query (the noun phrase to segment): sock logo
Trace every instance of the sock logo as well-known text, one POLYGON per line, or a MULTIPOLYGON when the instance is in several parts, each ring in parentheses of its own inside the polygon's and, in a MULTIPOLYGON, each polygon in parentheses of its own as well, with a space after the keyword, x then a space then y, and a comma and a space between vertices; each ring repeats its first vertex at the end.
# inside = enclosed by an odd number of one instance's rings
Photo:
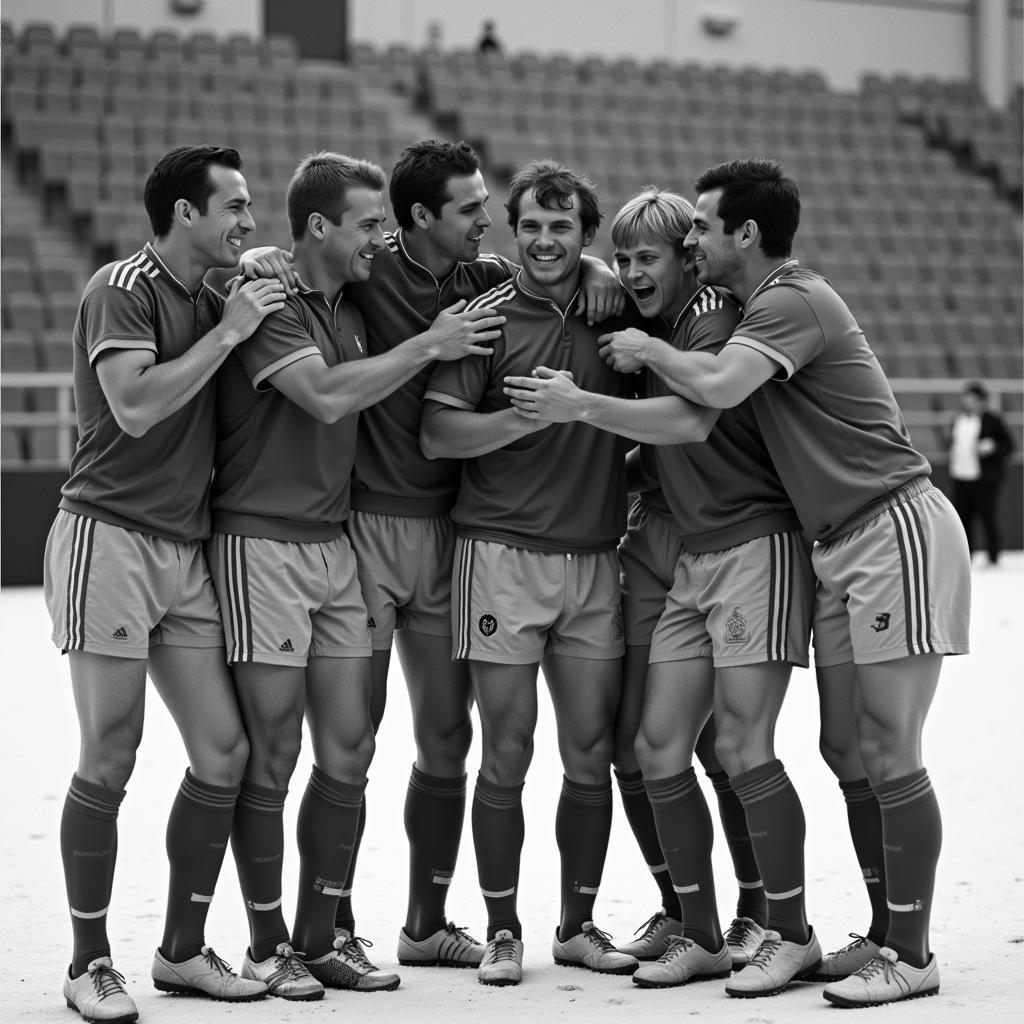
POLYGON ((286 638, 283 643, 279 646, 278 650, 282 652, 293 652, 294 648, 290 639, 291 638, 286 638))
POLYGON ((121 624, 117 628, 111 635, 111 639, 122 641, 127 641, 129 638, 125 625, 121 624))
POLYGON ((889 613, 879 613, 875 618, 874 624, 872 624, 870 628, 877 633, 887 630, 890 624, 891 614, 889 613))
POLYGON ((497 618, 492 614, 488 613, 481 616, 479 620, 478 627, 482 635, 486 637, 490 637, 496 632, 498 625, 497 618))
POLYGON ((742 614, 737 605, 726 619, 726 630, 725 643, 730 644, 746 643, 749 639, 748 621, 742 614))

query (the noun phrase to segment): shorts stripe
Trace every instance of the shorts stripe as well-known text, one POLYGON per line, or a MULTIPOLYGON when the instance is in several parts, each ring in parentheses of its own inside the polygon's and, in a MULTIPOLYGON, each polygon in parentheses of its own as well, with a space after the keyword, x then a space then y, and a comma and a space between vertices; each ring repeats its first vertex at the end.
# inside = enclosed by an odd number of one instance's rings
POLYGON ((770 535, 770 579, 766 657, 768 661, 788 661, 787 639, 789 623, 792 612, 792 601, 794 589, 794 561, 793 552, 794 536, 788 533, 770 535))
POLYGON ((67 590, 67 620, 68 650, 83 650, 86 636, 85 615, 89 575, 93 550, 96 521, 88 517, 75 516, 67 590))
POLYGON ((456 626, 458 639, 456 659, 464 659, 468 657, 471 646, 471 635, 472 623, 471 606, 473 567, 475 558, 475 542, 471 539, 461 539, 459 543, 458 558, 457 583, 459 598, 459 620, 456 626))
POLYGON ((253 661, 253 632, 251 612, 248 595, 248 584, 245 545, 245 537, 225 533, 220 539, 224 546, 222 559, 225 569, 228 603, 228 615, 232 625, 233 645, 229 660, 233 662, 253 661))
POLYGON ((910 654, 930 653, 935 650, 931 635, 931 622, 928 604, 927 550, 924 534, 917 510, 909 504, 900 504, 889 510, 896 534, 902 565, 907 649, 910 654))

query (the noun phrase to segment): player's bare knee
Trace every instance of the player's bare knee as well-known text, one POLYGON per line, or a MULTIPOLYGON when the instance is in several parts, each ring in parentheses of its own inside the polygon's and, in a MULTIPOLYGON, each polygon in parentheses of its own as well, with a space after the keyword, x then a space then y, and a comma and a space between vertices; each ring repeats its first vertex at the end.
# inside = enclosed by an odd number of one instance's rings
POLYGON ((491 778, 500 785, 509 786, 517 785, 524 780, 533 756, 534 746, 532 737, 521 734, 514 734, 494 740, 484 748, 481 764, 484 774, 491 778))
POLYGON ((258 738, 253 737, 250 743, 250 752, 245 771, 246 777, 257 784, 277 789, 286 788, 297 763, 301 747, 301 735, 295 737, 280 733, 275 735, 265 735, 258 738))
POLYGON ((77 774, 87 781, 96 783, 108 789, 118 791, 125 788, 132 775, 136 761, 137 746, 133 744, 124 745, 92 744, 83 743, 80 753, 77 774))

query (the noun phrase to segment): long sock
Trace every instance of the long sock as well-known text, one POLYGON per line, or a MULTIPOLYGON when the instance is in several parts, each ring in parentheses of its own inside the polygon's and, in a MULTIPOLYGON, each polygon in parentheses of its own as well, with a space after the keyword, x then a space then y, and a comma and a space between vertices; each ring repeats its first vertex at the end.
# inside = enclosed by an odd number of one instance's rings
POLYGON ((166 849, 170 864, 170 875, 167 910, 161 953, 171 962, 180 963, 199 954, 205 941, 205 922, 225 854, 236 802, 240 787, 216 786, 199 780, 187 769, 171 810, 166 831, 166 849))
POLYGON ((713 845, 713 825, 709 809, 693 768, 689 767, 683 772, 665 779, 645 779, 645 784, 681 910, 684 935, 708 951, 715 952, 721 949, 724 941, 719 924, 711 856, 713 845))
POLYGON ((303 950, 308 958, 316 959, 333 949, 337 899, 342 890, 354 848, 365 784, 351 785, 332 778, 314 765, 299 810, 297 825, 298 848, 300 857, 300 875, 295 924, 292 933, 295 948, 303 950))
POLYGON ((725 771, 706 772, 715 790, 724 834, 730 853, 738 886, 736 916, 752 919, 764 928, 767 920, 767 910, 764 889, 747 826, 746 816, 741 803, 735 793, 725 771))
POLYGON ((880 946, 885 944, 889 922, 889 913, 886 903, 886 885, 882 831, 882 820, 878 801, 868 781, 864 778, 850 782, 839 782, 840 787, 845 799, 849 826, 854 848, 866 887, 871 909, 872 918, 866 937, 880 946))
POLYGON ((423 940, 446 926, 445 902, 456 864, 465 812, 466 796, 466 775, 455 778, 435 777, 422 772, 412 766, 404 812, 404 821, 410 849, 409 898, 405 930, 415 940, 423 940))
POLYGON ((578 783, 564 777, 556 814, 555 833, 561 861, 561 915, 558 938, 563 941, 581 933, 584 922, 593 921, 593 909, 600 884, 609 841, 612 818, 612 793, 610 780, 597 785, 578 783))
POLYGON ((799 798, 780 760, 774 760, 731 777, 732 787, 743 806, 767 902, 767 927, 780 933, 783 940, 806 944, 809 934, 805 909, 804 884, 804 855, 805 821, 799 798))
POLYGON ((667 915, 677 920, 680 912, 678 900, 674 891, 666 860, 659 841, 657 828, 645 788, 642 771, 624 773, 614 769, 614 772, 626 817, 646 863, 660 891, 663 909, 667 915))
POLYGON ((522 804, 522 783, 511 787, 499 786, 478 774, 474 793, 471 816, 479 882, 488 914, 487 941, 491 940, 499 930, 507 929, 518 939, 522 939, 522 927, 517 914, 517 900, 521 855, 525 832, 522 804))
POLYGON ((360 804, 357 826, 349 864, 342 889, 338 897, 334 924, 335 928, 344 929, 351 934, 355 934, 355 924, 352 900, 352 893, 357 859, 366 824, 366 805, 365 794, 360 804))
POLYGON ((939 808, 926 768, 905 776, 874 786, 881 813, 889 923, 886 944, 913 966, 923 967, 930 957, 928 937, 936 868, 942 841, 942 828, 939 808))
POLYGON ((260 786, 248 780, 243 780, 234 815, 231 834, 231 843, 250 929, 250 950, 255 961, 263 961, 272 955, 279 943, 291 941, 282 913, 282 870, 284 843, 283 826, 283 810, 287 791, 260 786))
POLYGON ((117 817, 125 791, 114 791, 73 774, 61 818, 60 843, 74 943, 71 971, 72 978, 80 976, 94 959, 110 955, 106 923, 112 888, 117 849, 117 817))

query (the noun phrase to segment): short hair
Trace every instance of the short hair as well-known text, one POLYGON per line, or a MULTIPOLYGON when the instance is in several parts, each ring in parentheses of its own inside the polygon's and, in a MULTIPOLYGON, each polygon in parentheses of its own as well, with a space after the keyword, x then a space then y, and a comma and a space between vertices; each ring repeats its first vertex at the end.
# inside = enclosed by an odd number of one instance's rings
POLYGON ((365 188, 380 192, 385 188, 386 178, 382 168, 371 162, 328 151, 320 151, 303 158, 290 180, 286 195, 286 206, 291 236, 294 241, 301 240, 305 235, 310 214, 320 213, 333 224, 339 224, 348 206, 348 190, 358 188, 365 188))
POLYGON ((986 385, 980 381, 973 380, 966 383, 963 389, 964 393, 972 394, 982 402, 988 402, 990 396, 989 391, 986 385))
POLYGON ((514 232, 517 228, 521 198, 528 192, 532 192, 543 209, 573 209, 573 196, 578 196, 580 220, 585 233, 596 229, 604 218, 600 208, 595 182, 589 176, 569 169, 552 159, 532 161, 514 175, 510 183, 505 205, 508 215, 508 223, 514 232))
POLYGON ((389 191, 392 209, 398 225, 407 229, 413 227, 412 208, 417 203, 427 208, 434 217, 440 217, 442 208, 452 198, 448 185, 451 177, 468 177, 480 170, 480 158, 466 141, 452 142, 434 139, 425 139, 412 144, 402 151, 392 170, 389 191))
POLYGON ((759 226, 762 252, 769 257, 787 257, 791 254, 793 239, 799 225, 800 215, 799 189, 794 179, 785 176, 778 161, 765 158, 756 158, 721 163, 705 171, 697 178, 695 185, 698 194, 720 188, 722 192, 717 211, 727 233, 732 233, 747 220, 754 220, 759 226))
POLYGON ((144 191, 144 205, 155 237, 162 238, 168 234, 173 223, 175 202, 184 198, 199 210, 203 216, 207 213, 208 200, 216 189, 209 170, 211 165, 221 165, 240 171, 242 164, 240 154, 233 148, 206 146, 180 146, 171 150, 159 159, 147 178, 144 191))
POLYGON ((677 256, 683 256, 685 251, 684 241, 691 228, 694 208, 691 203, 676 192, 651 185, 644 185, 641 191, 627 201, 614 217, 611 226, 612 243, 618 248, 635 246, 647 241, 657 241, 671 246, 677 256))

